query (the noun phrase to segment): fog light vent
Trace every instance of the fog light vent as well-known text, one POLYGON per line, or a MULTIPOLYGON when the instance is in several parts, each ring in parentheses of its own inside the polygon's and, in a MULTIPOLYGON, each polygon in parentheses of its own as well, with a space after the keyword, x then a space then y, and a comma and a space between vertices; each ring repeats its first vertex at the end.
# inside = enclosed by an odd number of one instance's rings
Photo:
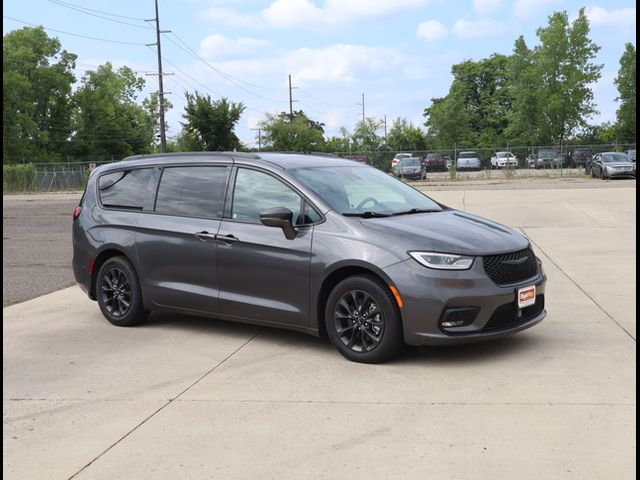
POLYGON ((456 307, 454 308, 449 308, 444 311, 442 318, 440 322, 440 327, 445 330, 450 329, 454 329, 470 325, 474 322, 479 311, 479 307, 456 307))

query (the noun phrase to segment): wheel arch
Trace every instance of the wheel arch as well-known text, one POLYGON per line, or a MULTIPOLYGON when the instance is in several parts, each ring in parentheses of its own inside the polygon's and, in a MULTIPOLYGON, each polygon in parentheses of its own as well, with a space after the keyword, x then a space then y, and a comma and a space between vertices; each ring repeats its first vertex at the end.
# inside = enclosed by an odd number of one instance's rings
MULTIPOLYGON (((326 328, 324 320, 325 315, 326 305, 329 295, 336 285, 346 278, 358 275, 363 275, 372 277, 386 285, 388 287, 394 285, 389 276, 385 274, 382 270, 372 265, 365 262, 357 262, 359 263, 339 264, 334 266, 325 276, 320 286, 315 304, 315 317, 317 325, 318 335, 323 337, 327 336, 326 328)), ((398 307, 398 312, 402 324, 401 312, 398 307)), ((390 293, 393 294, 389 288, 390 293)))
POLYGON ((129 257, 121 250, 115 247, 107 247, 100 252, 96 257, 92 265, 91 274, 91 279, 89 293, 89 297, 94 300, 96 300, 96 288, 97 274, 104 263, 111 258, 118 256, 125 258, 133 267, 133 263, 129 257))

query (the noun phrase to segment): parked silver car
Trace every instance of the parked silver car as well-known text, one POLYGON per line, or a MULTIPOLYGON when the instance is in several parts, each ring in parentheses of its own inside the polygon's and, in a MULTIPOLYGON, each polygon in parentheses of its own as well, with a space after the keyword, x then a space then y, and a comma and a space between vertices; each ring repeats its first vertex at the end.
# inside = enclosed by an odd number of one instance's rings
POLYGON ((458 154, 456 165, 457 170, 481 170, 481 161, 476 151, 463 151, 458 154))

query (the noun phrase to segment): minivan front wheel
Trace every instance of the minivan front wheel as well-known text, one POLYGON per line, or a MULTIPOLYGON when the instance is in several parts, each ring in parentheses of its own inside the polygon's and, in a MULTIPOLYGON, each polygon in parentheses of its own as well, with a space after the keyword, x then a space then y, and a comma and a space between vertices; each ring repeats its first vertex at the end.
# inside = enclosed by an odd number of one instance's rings
POLYGON ((332 343, 341 354, 350 360, 365 363, 379 363, 388 360, 397 354, 403 346, 402 328, 398 309, 388 287, 373 277, 358 275, 345 279, 336 286, 329 296, 325 311, 325 322, 328 335, 332 343))
POLYGON ((129 261, 122 257, 112 257, 103 264, 98 272, 96 286, 96 295, 100 309, 105 317, 113 324, 119 326, 133 326, 147 318, 149 312, 143 309, 142 304, 141 291, 135 271, 129 261))

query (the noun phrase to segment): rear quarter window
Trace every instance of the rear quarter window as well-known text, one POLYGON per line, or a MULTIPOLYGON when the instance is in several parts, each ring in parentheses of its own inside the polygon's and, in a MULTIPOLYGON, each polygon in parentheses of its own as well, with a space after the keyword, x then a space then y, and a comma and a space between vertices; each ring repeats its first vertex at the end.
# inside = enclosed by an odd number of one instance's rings
POLYGON ((147 193, 147 188, 152 175, 152 168, 123 170, 102 175, 98 181, 98 189, 101 203, 104 207, 142 210, 144 205, 147 193))

